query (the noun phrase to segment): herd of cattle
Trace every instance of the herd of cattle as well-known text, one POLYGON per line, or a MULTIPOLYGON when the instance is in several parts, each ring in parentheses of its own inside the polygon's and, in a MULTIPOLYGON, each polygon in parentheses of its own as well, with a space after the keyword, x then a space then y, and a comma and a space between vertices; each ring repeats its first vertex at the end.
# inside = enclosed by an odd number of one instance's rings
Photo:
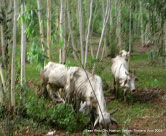
MULTIPOLYGON (((76 111, 80 111, 86 116, 89 112, 91 116, 91 121, 93 121, 95 127, 96 125, 100 125, 103 129, 108 129, 110 124, 113 123, 117 124, 116 120, 112 117, 111 116, 112 114, 116 112, 116 110, 110 113, 107 110, 106 106, 106 102, 104 96, 102 85, 102 81, 101 77, 97 75, 93 75, 84 69, 79 67, 72 67, 68 68, 64 65, 51 62, 49 62, 44 68, 41 72, 40 77, 41 75, 41 79, 42 91, 43 92, 47 91, 49 95, 54 102, 60 101, 64 103, 68 103, 71 104, 76 111), (65 94, 65 98, 62 98, 58 90, 61 88, 63 88, 65 94), (54 94, 56 94, 56 99, 54 95, 54 94)), ((112 59, 112 65, 111 70, 114 77, 114 87, 118 85, 122 88, 123 88, 124 94, 124 100, 126 100, 125 95, 126 91, 128 90, 133 91, 135 90, 135 86, 134 82, 138 80, 134 75, 134 74, 129 71, 129 66, 128 61, 130 54, 131 53, 124 51, 126 50, 122 50, 119 54, 119 55, 112 59)), ((118 91, 117 87, 116 90, 118 91)))

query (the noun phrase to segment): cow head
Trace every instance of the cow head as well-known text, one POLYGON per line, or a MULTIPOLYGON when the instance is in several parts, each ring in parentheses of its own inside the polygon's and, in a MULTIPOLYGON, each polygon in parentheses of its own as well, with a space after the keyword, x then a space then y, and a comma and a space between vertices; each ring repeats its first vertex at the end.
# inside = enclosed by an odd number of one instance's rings
POLYGON ((101 115, 98 116, 94 124, 94 127, 98 125, 105 129, 109 129, 109 125, 111 124, 111 117, 109 113, 103 113, 103 116, 101 115))
POLYGON ((111 116, 119 110, 117 109, 115 109, 115 110, 109 113, 108 112, 104 112, 102 117, 101 113, 97 118, 94 124, 94 127, 98 125, 105 129, 109 129, 109 125, 111 124, 115 124, 116 127, 118 127, 117 121, 111 116))
POLYGON ((120 86, 124 87, 132 92, 134 92, 136 90, 135 85, 135 81, 139 81, 137 77, 135 75, 135 71, 133 74, 132 72, 128 73, 126 71, 126 80, 122 82, 122 85, 120 86))
POLYGON ((120 56, 127 59, 130 55, 130 54, 129 50, 128 52, 124 50, 122 50, 121 52, 120 50, 119 56, 120 56))

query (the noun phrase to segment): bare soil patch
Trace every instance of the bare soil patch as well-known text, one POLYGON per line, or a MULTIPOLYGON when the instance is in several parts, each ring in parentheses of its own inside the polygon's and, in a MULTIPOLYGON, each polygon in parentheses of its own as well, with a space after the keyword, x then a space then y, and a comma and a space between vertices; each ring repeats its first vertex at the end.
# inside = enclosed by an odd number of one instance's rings
POLYGON ((135 43, 133 49, 138 52, 141 53, 145 54, 146 53, 151 52, 155 47, 155 46, 151 44, 147 46, 142 46, 141 43, 135 43))
POLYGON ((152 88, 148 87, 150 88, 143 88, 145 89, 139 88, 138 88, 136 92, 133 94, 134 100, 134 102, 144 103, 159 104, 166 104, 166 88, 152 88))

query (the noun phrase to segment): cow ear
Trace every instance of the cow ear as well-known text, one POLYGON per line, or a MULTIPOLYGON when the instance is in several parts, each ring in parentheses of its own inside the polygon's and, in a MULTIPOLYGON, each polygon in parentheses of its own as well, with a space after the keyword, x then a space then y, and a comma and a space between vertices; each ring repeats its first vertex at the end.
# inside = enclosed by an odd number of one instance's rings
POLYGON ((127 78, 124 83, 125 86, 127 83, 127 78))
POLYGON ((122 57, 122 51, 120 51, 119 54, 120 57, 122 57))
POLYGON ((98 116, 94 124, 94 128, 99 125, 99 116, 98 116))
POLYGON ((130 56, 131 55, 129 50, 128 52, 128 56, 130 56))
POLYGON ((135 81, 138 82, 140 80, 136 77, 135 76, 135 81))

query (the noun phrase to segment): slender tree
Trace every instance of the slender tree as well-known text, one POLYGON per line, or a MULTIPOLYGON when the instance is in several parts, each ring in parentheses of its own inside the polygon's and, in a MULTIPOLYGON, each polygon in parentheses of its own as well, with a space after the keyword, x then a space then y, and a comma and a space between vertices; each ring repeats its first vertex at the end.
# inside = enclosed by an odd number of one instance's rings
POLYGON ((122 47, 121 46, 122 42, 121 39, 122 41, 121 34, 121 1, 119 0, 118 3, 118 9, 117 13, 118 11, 117 16, 117 25, 116 32, 117 44, 119 51, 120 51, 122 47))
POLYGON ((65 31, 65 13, 64 15, 65 11, 64 13, 65 7, 65 0, 61 0, 61 4, 60 19, 60 44, 62 44, 59 52, 59 61, 60 63, 64 63, 65 61, 65 50, 66 46, 65 31))
POLYGON ((84 51, 83 38, 84 34, 83 33, 83 26, 82 17, 83 19, 82 12, 82 0, 78 0, 78 5, 79 19, 79 26, 80 36, 80 40, 81 54, 81 61, 83 65, 84 63, 84 51))
POLYGON ((142 5, 142 1, 140 0, 140 17, 141 31, 141 38, 142 46, 144 46, 144 31, 143 28, 144 30, 143 23, 143 12, 142 5))
POLYGON ((129 22, 129 52, 131 52, 131 41, 132 43, 131 39, 132 41, 131 32, 131 20, 132 22, 131 13, 131 2, 130 2, 129 15, 129 19, 130 17, 129 22))
POLYGON ((5 60, 5 53, 4 40, 4 36, 3 29, 3 25, 0 24, 1 36, 1 45, 2 53, 2 57, 3 63, 5 60))
POLYGON ((67 14, 68 22, 68 26, 69 32, 71 36, 72 47, 74 51, 73 52, 74 57, 77 62, 78 62, 78 60, 76 52, 76 48, 74 39, 73 32, 71 26, 71 21, 70 14, 69 9, 70 11, 69 7, 69 3, 68 0, 67 1, 67 14))
POLYGON ((3 104, 3 93, 1 81, 0 83, 0 104, 3 104))
MULTIPOLYGON (((26 79, 25 70, 25 66, 26 52, 26 24, 24 19, 22 17, 21 32, 21 86, 23 87, 25 83, 26 79)), ((23 0, 21 3, 21 14, 22 16, 25 15, 25 0, 23 0)), ((24 96, 24 92, 22 92, 21 99, 24 105, 25 100, 24 96)))
MULTIPOLYGON (((98 59, 99 55, 99 53, 103 39, 104 34, 106 26, 108 21, 110 8, 110 0, 107 0, 107 8, 106 8, 104 20, 103 25, 102 31, 99 43, 96 55, 96 61, 98 59)), ((95 70, 96 64, 96 63, 94 63, 92 71, 92 73, 93 75, 95 70)))
POLYGON ((47 46, 48 50, 47 48, 47 54, 50 60, 51 60, 51 48, 50 50, 51 42, 51 0, 47 0, 47 46))
POLYGON ((12 54, 12 58, 11 73, 11 106, 15 106, 15 64, 16 50, 16 35, 17 21, 17 0, 14 0, 14 16, 13 31, 13 43, 12 54))
POLYGON ((92 12, 93 0, 91 0, 90 7, 90 12, 88 26, 88 30, 86 39, 86 43, 85 56, 84 63, 84 67, 86 67, 87 60, 88 50, 88 45, 90 32, 91 23, 92 17, 92 12))
POLYGON ((2 68, 2 64, 0 62, 0 73, 2 84, 3 86, 4 92, 7 96, 7 89, 5 81, 3 72, 2 68))
POLYGON ((44 34, 42 22, 41 9, 41 1, 39 0, 37 0, 37 7, 38 13, 37 11, 38 15, 39 24, 40 32, 40 37, 42 48, 42 49, 45 53, 44 44, 44 34))

